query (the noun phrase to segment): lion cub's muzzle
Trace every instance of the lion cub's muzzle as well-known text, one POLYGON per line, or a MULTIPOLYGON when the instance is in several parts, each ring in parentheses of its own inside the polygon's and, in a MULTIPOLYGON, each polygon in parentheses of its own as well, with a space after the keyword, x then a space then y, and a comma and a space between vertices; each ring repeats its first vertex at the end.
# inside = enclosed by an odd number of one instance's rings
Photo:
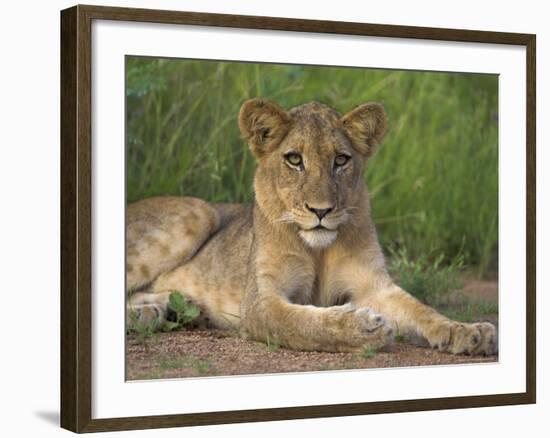
POLYGON ((298 221, 297 222, 301 229, 305 231, 320 230, 336 231, 339 225, 340 225, 347 220, 347 213, 344 211, 337 211, 333 206, 321 208, 309 206, 306 202, 304 214, 297 217, 298 221))
POLYGON ((338 234, 337 228, 348 219, 348 214, 344 211, 336 211, 334 207, 318 208, 305 204, 306 208, 298 214, 294 213, 295 223, 300 227, 299 235, 308 246, 320 249, 328 247, 335 241, 338 234))
POLYGON ((335 206, 331 206, 327 208, 321 208, 313 207, 305 203, 305 208, 311 212, 315 214, 320 221, 328 214, 333 211, 334 207, 335 206))

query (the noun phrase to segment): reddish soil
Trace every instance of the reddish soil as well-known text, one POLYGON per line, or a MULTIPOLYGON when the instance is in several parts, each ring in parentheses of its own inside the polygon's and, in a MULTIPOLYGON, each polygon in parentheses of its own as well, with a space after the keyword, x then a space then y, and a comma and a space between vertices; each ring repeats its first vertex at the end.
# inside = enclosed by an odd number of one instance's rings
POLYGON ((498 302, 498 280, 485 280, 469 277, 465 277, 463 280, 464 287, 458 291, 452 293, 450 298, 451 302, 456 302, 464 298, 470 302, 477 302, 482 301, 490 303, 498 302))
MULTIPOLYGON (((159 333, 142 344, 132 337, 127 338, 127 380, 225 375, 263 374, 270 373, 396 367, 491 362, 498 361, 498 356, 457 356, 438 352, 434 350, 397 342, 377 352, 357 353, 332 353, 291 351, 274 345, 268 346, 264 343, 243 340, 231 333, 217 330, 190 330, 167 333, 159 333)), ((480 301, 487 303, 496 303, 498 298, 497 281, 467 280, 464 289, 451 297, 450 303, 476 303, 480 301)), ((473 315, 472 319, 498 322, 498 314, 473 315)))

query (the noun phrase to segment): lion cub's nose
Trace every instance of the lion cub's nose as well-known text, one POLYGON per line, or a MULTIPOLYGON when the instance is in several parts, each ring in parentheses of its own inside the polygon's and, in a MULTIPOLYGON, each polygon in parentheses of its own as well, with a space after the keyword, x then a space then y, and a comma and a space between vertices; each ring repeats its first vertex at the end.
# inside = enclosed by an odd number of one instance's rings
POLYGON ((307 209, 315 214, 316 214, 320 221, 322 219, 329 213, 333 210, 333 207, 327 208, 315 208, 311 206, 306 203, 305 205, 307 209))

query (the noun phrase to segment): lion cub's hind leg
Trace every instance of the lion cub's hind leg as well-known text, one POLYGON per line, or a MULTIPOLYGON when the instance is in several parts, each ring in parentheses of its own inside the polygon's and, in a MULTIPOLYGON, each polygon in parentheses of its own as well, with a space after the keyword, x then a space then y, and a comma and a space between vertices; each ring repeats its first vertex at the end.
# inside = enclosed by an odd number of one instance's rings
POLYGON ((162 326, 169 319, 169 293, 159 294, 138 292, 129 297, 126 312, 126 326, 129 330, 137 324, 144 326, 149 326, 155 330, 162 326))
POLYGON ((173 269, 189 260, 203 244, 219 227, 220 219, 218 212, 205 201, 199 199, 186 197, 160 197, 146 199, 129 205, 127 212, 127 241, 126 288, 128 293, 127 312, 127 325, 138 323, 155 329, 171 318, 168 305, 170 293, 155 294, 144 291, 158 276, 173 269))
POLYGON ((218 212, 205 201, 196 198, 184 197, 158 197, 143 200, 129 205, 127 211, 127 258, 126 269, 127 291, 133 291, 138 290, 149 284, 159 275, 172 269, 190 259, 202 245, 219 227, 220 219, 218 212))

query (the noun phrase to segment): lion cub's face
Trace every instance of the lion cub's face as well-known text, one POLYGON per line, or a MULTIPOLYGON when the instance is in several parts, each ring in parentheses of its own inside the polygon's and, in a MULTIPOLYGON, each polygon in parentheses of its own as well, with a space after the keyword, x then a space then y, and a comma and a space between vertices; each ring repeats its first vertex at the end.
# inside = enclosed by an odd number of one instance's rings
POLYGON ((241 109, 239 119, 240 128, 258 161, 255 182, 256 201, 270 222, 294 224, 297 231, 306 244, 313 248, 327 248, 337 239, 339 228, 348 222, 356 207, 356 196, 364 183, 362 177, 365 164, 383 135, 386 122, 385 112, 380 104, 368 103, 360 106, 343 116, 328 106, 315 102, 296 107, 287 112, 271 102, 261 99, 253 99, 244 103, 241 109))

